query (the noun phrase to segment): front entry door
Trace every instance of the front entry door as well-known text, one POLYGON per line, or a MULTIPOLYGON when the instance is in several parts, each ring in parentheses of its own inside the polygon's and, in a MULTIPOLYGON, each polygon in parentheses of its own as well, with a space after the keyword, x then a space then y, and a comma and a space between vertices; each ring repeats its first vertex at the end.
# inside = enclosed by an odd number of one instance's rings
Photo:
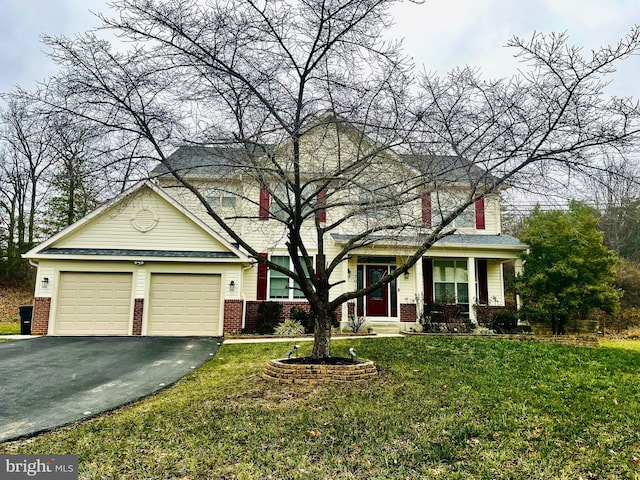
MULTIPOLYGON (((366 296, 367 303, 366 306, 366 312, 367 316, 383 316, 385 317, 389 315, 388 308, 388 284, 373 291, 366 296)), ((366 286, 369 286, 376 282, 386 274, 388 273, 388 266, 372 266, 366 265, 366 286)))

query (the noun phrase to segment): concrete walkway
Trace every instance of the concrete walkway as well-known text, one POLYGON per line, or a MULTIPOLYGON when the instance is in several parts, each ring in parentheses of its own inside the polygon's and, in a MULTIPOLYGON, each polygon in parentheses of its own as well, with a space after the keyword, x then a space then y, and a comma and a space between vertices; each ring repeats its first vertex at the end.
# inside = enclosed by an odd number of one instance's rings
MULTIPOLYGON (((257 337, 239 338, 231 338, 223 340, 225 344, 259 343, 293 342, 297 342, 314 341, 313 337, 306 336, 304 337, 257 337)), ((370 335, 340 335, 331 337, 332 340, 343 340, 356 339, 354 340, 373 338, 400 338, 405 336, 401 334, 372 334, 370 335)))

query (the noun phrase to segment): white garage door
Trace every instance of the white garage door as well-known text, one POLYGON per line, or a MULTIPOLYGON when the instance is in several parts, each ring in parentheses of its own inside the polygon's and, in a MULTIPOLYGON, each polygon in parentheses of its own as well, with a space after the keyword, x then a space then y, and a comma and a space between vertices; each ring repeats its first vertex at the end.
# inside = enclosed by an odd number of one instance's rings
POLYGON ((170 335, 177 336, 200 335, 220 335, 220 290, 221 284, 220 275, 182 274, 153 274, 151 278, 150 307, 148 320, 147 335, 170 335))
POLYGON ((60 335, 128 335, 131 309, 132 283, 132 274, 103 272, 98 273, 80 272, 61 272, 54 333, 60 335))

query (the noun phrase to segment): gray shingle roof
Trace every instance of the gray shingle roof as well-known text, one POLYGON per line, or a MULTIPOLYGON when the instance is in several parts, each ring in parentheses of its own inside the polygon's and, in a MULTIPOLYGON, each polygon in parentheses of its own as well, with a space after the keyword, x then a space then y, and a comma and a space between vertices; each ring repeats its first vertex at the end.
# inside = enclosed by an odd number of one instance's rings
MULTIPOLYGON (((436 242, 435 246, 478 247, 502 247, 512 249, 526 249, 527 245, 523 243, 518 239, 510 235, 502 234, 452 234, 436 242)), ((406 243, 409 245, 416 244, 423 241, 426 237, 395 236, 391 237, 387 236, 372 237, 381 242, 393 240, 394 243, 406 243)), ((352 235, 338 234, 331 234, 332 238, 338 242, 345 242, 354 237, 352 235)))
POLYGON ((459 156, 439 155, 424 154, 420 155, 413 154, 411 155, 401 155, 402 159, 422 173, 427 179, 431 179, 436 184, 440 185, 449 183, 452 184, 475 185, 489 187, 495 184, 496 178, 479 166, 459 156))
POLYGON ((152 170, 151 175, 156 176, 164 175, 170 172, 170 168, 174 169, 183 175, 222 175, 230 173, 236 169, 247 165, 247 153, 245 149, 232 147, 190 146, 181 146, 167 158, 167 165, 160 163, 152 170))
MULTIPOLYGON (((161 176, 169 173, 170 167, 183 174, 207 176, 214 175, 227 175, 251 164, 246 149, 235 147, 191 146, 181 146, 167 158, 168 165, 160 163, 151 172, 151 176, 161 176)), ((489 187, 495 183, 495 178, 480 167, 459 156, 433 155, 399 155, 402 160, 422 173, 435 186, 443 186, 448 184, 477 185, 489 187)))
POLYGON ((236 254, 229 252, 205 251, 190 251, 168 250, 152 250, 130 249, 85 248, 48 248, 40 253, 54 255, 66 255, 107 256, 156 257, 187 258, 239 258, 236 254))

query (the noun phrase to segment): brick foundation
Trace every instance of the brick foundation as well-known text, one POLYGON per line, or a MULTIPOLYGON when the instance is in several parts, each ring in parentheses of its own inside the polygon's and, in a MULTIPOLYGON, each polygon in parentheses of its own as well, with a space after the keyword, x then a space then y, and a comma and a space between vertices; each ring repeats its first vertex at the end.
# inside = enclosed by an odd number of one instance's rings
MULTIPOLYGON (((248 301, 246 304, 246 314, 244 331, 247 333, 252 333, 256 331, 257 320, 258 316, 258 307, 264 301, 248 301)), ((289 316, 291 310, 295 307, 309 312, 310 306, 308 302, 295 302, 285 301, 283 302, 279 302, 283 307, 278 319, 280 321, 286 320, 289 316)), ((342 308, 338 307, 335 312, 335 317, 337 322, 342 321, 342 308)))
POLYGON ((400 322, 415 322, 417 319, 417 312, 415 304, 400 304, 400 322))
POLYGON ((32 318, 31 333, 34 335, 46 335, 48 332, 48 327, 50 315, 51 301, 51 297, 36 297, 34 300, 34 306, 32 318))
POLYGON ((243 300, 225 300, 224 305, 224 315, 223 334, 234 333, 240 333, 242 330, 243 300))
POLYGON ((132 335, 136 336, 140 336, 142 333, 142 326, 144 307, 144 299, 140 298, 136 298, 134 301, 134 305, 133 326, 132 335))

